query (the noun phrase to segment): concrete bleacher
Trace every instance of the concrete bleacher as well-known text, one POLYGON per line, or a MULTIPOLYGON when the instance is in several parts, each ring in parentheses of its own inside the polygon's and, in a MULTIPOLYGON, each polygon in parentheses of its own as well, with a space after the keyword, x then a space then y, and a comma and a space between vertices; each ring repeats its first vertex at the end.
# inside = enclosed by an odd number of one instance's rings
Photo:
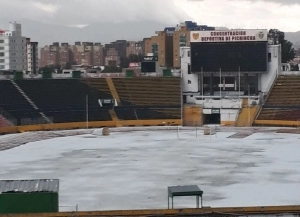
POLYGON ((109 88, 108 82, 112 82, 105 79, 95 79, 89 78, 85 79, 81 79, 81 81, 90 86, 107 93, 111 97, 116 94, 120 104, 114 108, 116 114, 119 120, 140 120, 163 119, 181 119, 181 89, 180 78, 142 77, 144 78, 113 78, 112 80, 114 88, 109 88), (111 89, 115 89, 117 93, 113 94, 111 93, 111 89))
POLYGON ((0 107, 15 118, 17 120, 17 124, 21 125, 21 120, 25 118, 35 119, 36 118, 42 118, 38 110, 34 109, 32 106, 24 97, 15 87, 10 80, 0 80, 0 107))
POLYGON ((16 82, 46 116, 52 119, 54 123, 81 122, 86 121, 86 107, 87 95, 88 97, 88 117, 89 121, 106 121, 111 120, 108 110, 105 108, 101 108, 97 99, 106 98, 107 94, 96 89, 92 88, 76 79, 43 79, 41 80, 18 80, 16 82))
POLYGON ((101 79, 87 78, 83 78, 79 80, 91 87, 96 89, 102 92, 103 96, 109 99, 113 98, 112 97, 110 90, 106 81, 106 79, 101 79))
POLYGON ((113 79, 116 88, 118 92, 120 98, 123 105, 127 105, 150 106, 175 106, 173 105, 181 106, 181 99, 180 78, 143 77, 145 78, 126 78, 122 79, 118 78, 113 79))
MULTIPOLYGON (((15 125, 20 125, 45 124, 38 120, 48 118, 53 123, 60 123, 83 122, 87 121, 86 101, 88 95, 88 121, 95 121, 130 120, 149 120, 172 119, 181 119, 181 97, 180 78, 122 78, 109 80, 101 78, 88 78, 84 79, 33 79, 17 80, 13 81, 9 80, 0 80, 0 109, 18 121, 15 125), (99 99, 114 99, 117 94, 120 104, 114 110, 110 107, 101 107, 99 103, 99 99), (112 81, 115 94, 112 93, 112 81)), ((7 122, 3 116, 2 125, 9 126, 9 122, 7 122)))
MULTIPOLYGON (((290 75, 285 75, 283 76, 279 76, 276 81, 269 95, 266 102, 263 107, 255 123, 259 125, 260 121, 268 120, 273 121, 300 121, 300 76, 290 75)), ((273 124, 275 122, 270 122, 273 124)))

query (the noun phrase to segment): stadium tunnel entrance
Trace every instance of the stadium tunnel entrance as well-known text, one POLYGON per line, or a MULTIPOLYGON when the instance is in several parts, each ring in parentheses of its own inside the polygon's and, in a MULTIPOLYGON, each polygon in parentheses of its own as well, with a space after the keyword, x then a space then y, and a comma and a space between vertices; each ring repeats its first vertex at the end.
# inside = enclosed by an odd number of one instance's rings
POLYGON ((221 123, 221 114, 203 114, 203 124, 206 125, 211 124, 220 125, 221 123))

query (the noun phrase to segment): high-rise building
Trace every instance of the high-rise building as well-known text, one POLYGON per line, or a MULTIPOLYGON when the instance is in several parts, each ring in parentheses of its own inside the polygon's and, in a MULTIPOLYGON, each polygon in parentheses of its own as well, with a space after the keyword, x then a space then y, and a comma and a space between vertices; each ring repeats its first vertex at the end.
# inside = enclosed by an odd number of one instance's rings
POLYGON ((132 41, 128 41, 127 43, 126 52, 126 56, 129 57, 131 55, 139 55, 143 53, 143 42, 139 41, 140 42, 132 41))
POLYGON ((99 66, 103 66, 104 62, 104 49, 101 43, 83 42, 75 42, 75 45, 71 45, 67 43, 61 43, 59 46, 59 43, 54 43, 48 47, 48 45, 41 49, 40 67, 50 66, 59 67, 62 69, 70 69, 72 65, 80 65, 99 66))
POLYGON ((112 47, 107 50, 106 51, 105 62, 105 66, 121 67, 120 66, 121 62, 120 58, 121 59, 118 51, 113 47, 112 47))
POLYGON ((93 56, 94 52, 94 44, 91 42, 75 42, 75 45, 72 46, 72 50, 74 54, 74 62, 78 65, 93 65, 94 60, 93 56))
MULTIPOLYGON (((125 40, 118 40, 113 42, 112 42, 109 44, 105 44, 105 54, 104 52, 105 58, 105 65, 110 62, 110 63, 119 62, 118 66, 123 67, 125 67, 125 60, 127 56, 126 55, 127 41, 125 40)), ((107 65, 111 65, 113 64, 109 64, 107 65)))
POLYGON ((13 22, 9 23, 9 30, 0 30, 0 70, 8 70, 25 71, 27 70, 26 49, 26 38, 22 36, 22 31, 21 24, 16 22, 13 22))
POLYGON ((59 50, 60 52, 60 47, 58 42, 56 42, 51 45, 47 45, 41 49, 40 67, 51 66, 57 67, 60 66, 60 55, 59 50))
POLYGON ((72 52, 71 47, 72 46, 67 43, 61 43, 60 47, 59 48, 59 64, 61 69, 64 69, 69 68, 74 64, 72 52))
POLYGON ((94 60, 93 65, 96 66, 104 66, 104 48, 102 44, 100 43, 95 43, 94 46, 94 52, 93 56, 94 60))
POLYGON ((26 46, 27 52, 26 50, 27 68, 27 72, 29 72, 31 74, 37 74, 39 69, 38 58, 38 42, 31 42, 29 37, 28 39, 27 37, 26 42, 26 46))
POLYGON ((150 38, 145 38, 144 41, 145 51, 144 55, 146 55, 150 53, 154 54, 153 55, 158 57, 159 66, 162 67, 172 67, 173 65, 173 29, 176 29, 174 28, 167 28, 163 31, 157 31, 156 33, 157 35, 150 38))

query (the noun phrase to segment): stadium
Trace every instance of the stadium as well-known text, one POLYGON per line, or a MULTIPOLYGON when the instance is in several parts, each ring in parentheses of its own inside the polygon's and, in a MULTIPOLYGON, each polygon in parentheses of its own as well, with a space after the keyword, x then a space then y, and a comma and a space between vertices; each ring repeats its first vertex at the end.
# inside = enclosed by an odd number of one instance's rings
POLYGON ((157 58, 148 55, 141 64, 142 72, 138 75, 129 70, 123 74, 91 74, 74 71, 69 75, 45 73, 35 76, 26 75, 17 72, 13 75, 1 75, 0 86, 0 145, 0 216, 103 216, 300 216, 298 181, 300 177, 299 162, 300 117, 299 100, 300 76, 281 70, 281 45, 268 45, 267 30, 227 30, 223 31, 195 31, 191 33, 191 47, 181 47, 181 73, 157 67, 157 58), (200 186, 200 191, 170 191, 170 186, 200 186), (168 209, 169 198, 175 196, 193 196, 174 199, 174 209, 168 209), (197 207, 201 195, 201 207, 197 207))

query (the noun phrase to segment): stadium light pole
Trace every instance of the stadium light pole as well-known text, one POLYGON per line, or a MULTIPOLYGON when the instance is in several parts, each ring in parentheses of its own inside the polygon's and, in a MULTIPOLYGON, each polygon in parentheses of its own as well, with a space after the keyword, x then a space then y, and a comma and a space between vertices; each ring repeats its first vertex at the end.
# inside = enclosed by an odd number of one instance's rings
POLYGON ((222 82, 222 78, 221 71, 221 67, 220 70, 220 86, 219 84, 220 88, 220 100, 222 96, 222 84, 221 86, 222 82))
POLYGON ((220 89, 220 123, 222 126, 222 84, 221 86, 222 82, 222 77, 221 72, 222 74, 222 70, 220 67, 220 83, 219 81, 220 85, 219 83, 220 89))
POLYGON ((250 121, 251 123, 250 116, 250 103, 249 105, 250 99, 250 85, 248 85, 248 114, 249 126, 250 128, 251 124, 250 121))
MULTIPOLYGON (((183 112, 184 108, 183 95, 183 75, 181 71, 180 87, 181 95, 181 125, 183 128, 184 122, 183 124, 184 120, 184 114, 183 116, 184 110, 183 112)), ((178 125, 178 129, 179 131, 179 127, 178 125)))
POLYGON ((202 99, 203 101, 204 93, 204 78, 203 67, 201 67, 201 73, 202 79, 201 77, 201 82, 202 88, 201 86, 202 90, 202 99))
POLYGON ((240 65, 239 68, 239 100, 240 98, 240 91, 241 85, 240 72, 240 65))
POLYGON ((89 128, 89 124, 88 121, 89 117, 88 106, 88 95, 86 95, 86 124, 87 130, 89 128))

